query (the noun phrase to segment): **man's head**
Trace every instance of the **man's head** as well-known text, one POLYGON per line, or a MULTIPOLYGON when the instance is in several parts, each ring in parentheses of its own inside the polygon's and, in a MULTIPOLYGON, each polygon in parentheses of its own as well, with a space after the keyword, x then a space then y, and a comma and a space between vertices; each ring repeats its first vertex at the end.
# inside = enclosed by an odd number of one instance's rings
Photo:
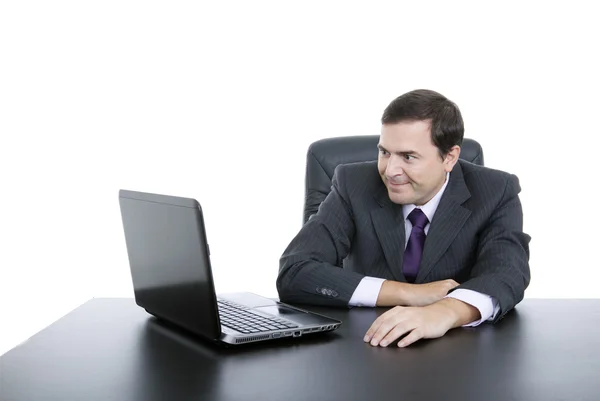
POLYGON ((463 138, 464 126, 460 111, 455 104, 437 92, 426 90, 415 90, 402 95, 391 102, 385 110, 382 117, 382 129, 379 144, 378 170, 387 189, 390 199, 396 204, 411 204, 422 205, 428 202, 443 186, 447 172, 451 171, 458 159, 463 138))

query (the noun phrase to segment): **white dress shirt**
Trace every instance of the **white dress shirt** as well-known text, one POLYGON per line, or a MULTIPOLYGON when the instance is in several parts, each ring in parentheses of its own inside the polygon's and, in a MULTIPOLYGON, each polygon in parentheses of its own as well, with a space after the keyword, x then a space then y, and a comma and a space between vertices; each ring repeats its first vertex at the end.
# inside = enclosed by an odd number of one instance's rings
MULTIPOLYGON (((476 326, 487 320, 493 320, 499 311, 499 305, 496 299, 488 295, 471 290, 465 289, 457 289, 445 297, 455 298, 473 306, 479 310, 482 319, 466 324, 465 326, 476 326)), ((376 302, 382 285, 385 279, 367 276, 363 278, 354 292, 349 302, 349 306, 361 306, 372 307, 376 306, 376 302)), ((449 173, 447 173, 445 183, 435 196, 428 202, 424 205, 419 207, 431 222, 444 192, 449 181, 449 173)), ((407 218, 411 211, 419 206, 412 204, 403 206, 403 212, 405 227, 405 248, 408 242, 412 228, 412 224, 407 218)), ((430 222, 424 228, 425 234, 429 232, 430 222)))

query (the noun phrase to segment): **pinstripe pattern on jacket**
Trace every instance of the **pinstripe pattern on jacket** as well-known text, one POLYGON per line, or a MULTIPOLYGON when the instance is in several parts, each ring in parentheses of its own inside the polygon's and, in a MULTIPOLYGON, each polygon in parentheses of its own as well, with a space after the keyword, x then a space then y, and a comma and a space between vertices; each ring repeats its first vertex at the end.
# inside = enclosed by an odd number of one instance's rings
MULTIPOLYGON (((277 287, 281 301, 345 307, 364 275, 405 282, 401 267, 403 260, 405 233, 402 206, 392 202, 378 173, 376 162, 362 162, 337 166, 332 182, 332 190, 320 206, 318 211, 303 227, 281 256, 277 287)), ((523 232, 523 213, 519 198, 520 186, 517 176, 459 160, 450 174, 450 180, 431 223, 424 247, 421 265, 415 283, 419 284, 452 278, 461 284, 458 288, 469 289, 495 297, 501 309, 496 321, 523 299, 524 292, 530 281, 528 235, 523 232)))

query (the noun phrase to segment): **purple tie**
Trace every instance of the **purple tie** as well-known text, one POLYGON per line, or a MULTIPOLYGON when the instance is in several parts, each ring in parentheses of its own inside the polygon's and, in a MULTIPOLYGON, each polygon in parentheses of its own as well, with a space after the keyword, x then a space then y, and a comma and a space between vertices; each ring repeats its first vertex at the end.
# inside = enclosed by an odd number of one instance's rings
POLYGON ((408 282, 413 283, 416 278, 421 260, 425 240, 426 236, 424 230, 425 226, 429 223, 427 216, 423 213, 421 209, 416 208, 408 215, 408 219, 412 224, 412 230, 404 254, 403 273, 408 282))

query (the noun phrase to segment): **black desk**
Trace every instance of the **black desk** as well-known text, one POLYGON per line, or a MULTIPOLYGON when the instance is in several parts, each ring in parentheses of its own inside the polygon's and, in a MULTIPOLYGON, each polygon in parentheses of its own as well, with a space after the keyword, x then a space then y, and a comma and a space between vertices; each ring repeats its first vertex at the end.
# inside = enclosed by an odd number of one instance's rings
POLYGON ((502 400, 600 400, 600 300, 526 300, 496 326, 485 325, 475 329, 456 329, 439 340, 422 341, 406 349, 372 347, 361 340, 371 322, 384 310, 310 308, 345 321, 335 333, 305 337, 296 342, 285 340, 276 343, 246 346, 234 349, 215 348, 180 331, 170 329, 135 305, 132 299, 93 299, 36 335, 27 342, 0 357, 0 401, 41 400, 278 400, 502 400))

